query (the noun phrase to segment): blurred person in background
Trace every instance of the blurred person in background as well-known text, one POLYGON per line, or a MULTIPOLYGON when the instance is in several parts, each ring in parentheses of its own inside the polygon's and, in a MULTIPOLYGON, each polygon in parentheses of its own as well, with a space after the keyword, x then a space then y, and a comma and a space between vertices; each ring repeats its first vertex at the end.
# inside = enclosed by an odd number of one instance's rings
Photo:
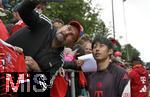
POLYGON ((0 39, 4 40, 4 42, 7 38, 8 40, 9 35, 5 25, 2 20, 1 18, 7 16, 7 14, 6 14, 2 4, 2 1, 0 0, 0 39))
MULTIPOLYGON (((22 28, 26 26, 26 25, 21 18, 17 10, 20 5, 20 3, 19 3, 12 8, 13 20, 12 18, 7 26, 7 30, 8 29, 10 35, 14 34, 16 32, 22 28)), ((35 9, 36 12, 40 14, 43 12, 44 8, 45 5, 43 4, 38 4, 35 9)))
POLYGON ((78 42, 79 44, 83 45, 85 53, 86 54, 91 54, 92 52, 92 39, 86 34, 85 34, 82 36, 81 37, 78 42))
POLYGON ((148 79, 148 74, 147 70, 143 67, 143 63, 140 57, 136 56, 134 57, 133 57, 131 61, 132 63, 132 68, 129 72, 129 74, 131 81, 131 97, 148 97, 148 84, 149 86, 148 79))
POLYGON ((16 5, 12 10, 13 18, 8 27, 9 30, 10 28, 10 35, 14 34, 16 32, 22 28, 25 27, 25 24, 21 18, 17 10, 19 6, 20 3, 16 5))

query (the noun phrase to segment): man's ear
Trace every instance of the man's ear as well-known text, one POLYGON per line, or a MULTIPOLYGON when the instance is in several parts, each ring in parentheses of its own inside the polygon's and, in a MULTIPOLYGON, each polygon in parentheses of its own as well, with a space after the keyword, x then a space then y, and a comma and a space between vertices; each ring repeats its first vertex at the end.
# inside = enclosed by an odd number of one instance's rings
POLYGON ((113 53, 113 49, 109 49, 109 54, 112 55, 113 53))

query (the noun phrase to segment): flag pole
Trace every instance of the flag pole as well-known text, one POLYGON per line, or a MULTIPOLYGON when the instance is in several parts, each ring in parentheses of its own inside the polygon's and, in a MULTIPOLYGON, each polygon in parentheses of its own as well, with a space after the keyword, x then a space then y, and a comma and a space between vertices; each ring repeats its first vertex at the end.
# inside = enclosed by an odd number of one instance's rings
POLYGON ((114 40, 116 37, 115 33, 116 35, 115 30, 115 25, 114 12, 114 2, 115 1, 111 0, 112 2, 111 1, 112 7, 112 17, 113 29, 113 34, 114 40))
MULTIPOLYGON (((124 2, 127 0, 123 0, 122 5, 123 3, 123 14, 124 22, 125 32, 125 36, 126 44, 128 44, 128 40, 127 33, 128 33, 127 28, 126 18, 125 11, 125 7, 124 2)), ((127 61, 131 60, 130 59, 128 47, 127 48, 127 61)))

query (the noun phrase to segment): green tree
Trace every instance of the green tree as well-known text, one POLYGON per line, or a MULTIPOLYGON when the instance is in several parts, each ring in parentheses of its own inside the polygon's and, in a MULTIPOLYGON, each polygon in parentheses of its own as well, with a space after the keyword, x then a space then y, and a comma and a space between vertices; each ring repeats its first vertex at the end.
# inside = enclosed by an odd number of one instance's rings
POLYGON ((146 65, 146 67, 150 69, 150 62, 147 62, 146 65))
MULTIPOLYGON (((84 28, 84 32, 89 35, 91 36, 96 35, 101 35, 106 37, 110 34, 107 32, 109 32, 104 23, 101 19, 97 18, 99 17, 101 13, 101 9, 96 7, 91 7, 91 1, 93 0, 64 0, 64 2, 51 2, 47 4, 45 9, 43 13, 51 19, 58 18, 62 19, 65 23, 67 23, 71 20, 78 20, 82 24, 84 28)), ((7 24, 10 19, 12 18, 11 9, 10 10, 8 16, 3 19, 3 21, 7 24)), ((13 6, 20 2, 22 0, 11 0, 10 4, 13 6)))
POLYGON ((123 49, 122 52, 122 57, 124 60, 131 61, 133 57, 138 56, 140 56, 140 52, 130 44, 126 44, 123 49))
POLYGON ((90 35, 91 36, 95 35, 99 35, 99 34, 104 36, 108 36, 109 34, 108 35, 108 30, 105 25, 103 21, 97 17, 101 15, 100 14, 101 9, 99 8, 92 8, 91 5, 91 0, 86 0, 86 2, 83 0, 65 0, 65 2, 59 3, 55 3, 57 2, 50 3, 48 4, 44 13, 50 18, 52 19, 54 18, 58 18, 62 19, 65 23, 67 23, 71 20, 76 20, 80 21, 84 28, 84 32, 90 35))

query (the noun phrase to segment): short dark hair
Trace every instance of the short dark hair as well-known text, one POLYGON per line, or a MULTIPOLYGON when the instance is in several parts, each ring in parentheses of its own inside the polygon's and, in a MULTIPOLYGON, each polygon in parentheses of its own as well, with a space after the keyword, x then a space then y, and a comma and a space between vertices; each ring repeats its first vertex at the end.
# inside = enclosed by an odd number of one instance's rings
POLYGON ((140 57, 138 56, 136 56, 132 58, 131 62, 133 65, 136 64, 142 64, 142 61, 140 57))
POLYGON ((96 36, 93 41, 92 44, 92 49, 94 45, 97 41, 98 42, 104 44, 110 49, 113 49, 113 45, 111 41, 105 37, 100 36, 96 36))

